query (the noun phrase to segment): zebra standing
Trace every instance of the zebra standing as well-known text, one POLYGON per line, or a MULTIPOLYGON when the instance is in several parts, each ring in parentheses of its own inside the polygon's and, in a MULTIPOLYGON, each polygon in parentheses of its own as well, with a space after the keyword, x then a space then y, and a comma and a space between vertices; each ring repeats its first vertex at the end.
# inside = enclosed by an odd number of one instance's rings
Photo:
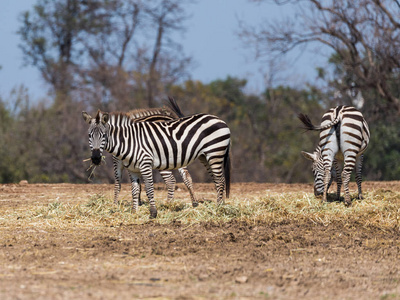
POLYGON ((345 204, 349 206, 351 203, 349 192, 349 183, 351 173, 355 166, 356 172, 356 180, 358 188, 358 195, 359 199, 363 199, 361 185, 362 179, 361 174, 363 154, 368 145, 370 137, 370 133, 368 125, 363 116, 356 108, 348 106, 336 106, 338 107, 332 108, 323 115, 321 125, 319 126, 314 126, 308 116, 299 113, 299 118, 307 130, 315 130, 320 131, 320 138, 319 143, 314 153, 301 152, 308 159, 313 161, 314 189, 315 196, 323 194, 323 201, 327 201, 327 192, 332 181, 331 171, 333 164, 336 172, 338 189, 337 194, 338 200, 340 196, 340 189, 343 181, 345 196, 345 204), (339 161, 344 161, 344 166, 342 167, 339 161))
MULTIPOLYGON (((154 198, 154 191, 152 169, 169 170, 185 167, 198 158, 206 167, 213 178, 216 187, 218 204, 223 203, 223 192, 226 191, 226 197, 229 197, 230 183, 230 131, 226 123, 215 116, 207 114, 197 114, 165 122, 137 122, 124 113, 110 113, 98 111, 94 118, 82 111, 83 118, 89 125, 89 145, 92 152, 91 161, 96 165, 100 164, 103 150, 107 151, 123 162, 124 166, 130 171, 133 179, 138 178, 142 175, 150 205, 150 217, 155 218, 157 214, 154 198)), ((133 210, 137 210, 138 202, 138 186, 137 181, 133 181, 133 210)), ((181 117, 180 109, 174 111, 181 117)))
MULTIPOLYGON (((126 114, 136 122, 155 122, 172 120, 179 117, 170 109, 165 107, 160 108, 140 109, 131 110, 126 114)), ((113 164, 115 181, 114 192, 114 202, 118 204, 118 198, 121 188, 121 179, 124 166, 123 162, 113 155, 113 164)), ((179 172, 186 186, 189 191, 192 202, 192 206, 194 207, 198 206, 198 202, 194 194, 192 180, 191 176, 186 167, 177 169, 179 172)), ((167 186, 168 193, 167 200, 171 201, 173 198, 176 182, 171 170, 160 170, 160 174, 167 186)), ((132 193, 137 192, 139 193, 138 204, 141 205, 140 196, 140 191, 141 187, 139 178, 132 175, 128 168, 128 172, 132 185, 132 193), (134 188, 137 184, 139 191, 134 188)))

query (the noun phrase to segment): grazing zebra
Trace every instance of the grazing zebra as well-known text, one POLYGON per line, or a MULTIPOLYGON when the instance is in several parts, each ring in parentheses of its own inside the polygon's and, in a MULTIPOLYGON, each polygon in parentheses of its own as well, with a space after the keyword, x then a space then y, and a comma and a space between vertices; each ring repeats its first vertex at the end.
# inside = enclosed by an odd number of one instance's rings
POLYGON ((133 193, 133 210, 137 210, 138 202, 138 187, 137 180, 141 174, 143 178, 150 207, 150 217, 155 218, 157 214, 154 198, 154 191, 152 169, 169 170, 185 167, 198 158, 206 167, 208 171, 212 176, 216 187, 218 204, 223 203, 223 194, 226 189, 226 197, 229 197, 230 183, 230 131, 226 123, 215 116, 207 114, 197 114, 187 117, 183 117, 174 100, 170 98, 171 105, 180 118, 168 121, 158 122, 137 122, 124 113, 110 113, 98 111, 94 118, 82 111, 83 118, 89 125, 89 145, 92 152, 91 161, 96 165, 100 164, 103 150, 107 151, 123 162, 124 166, 131 172, 132 183, 135 187, 133 193))
MULTIPOLYGON (((171 110, 165 107, 160 108, 142 109, 131 110, 126 114, 136 122, 155 122, 172 120, 179 117, 171 110)), ((118 204, 118 198, 121 188, 121 179, 124 166, 123 162, 119 159, 113 156, 113 162, 115 182, 114 193, 114 202, 118 204)), ((171 170, 160 170, 160 174, 167 186, 168 193, 167 200, 171 201, 173 198, 176 182, 171 170)), ((189 191, 191 198, 193 207, 198 206, 198 202, 194 195, 192 179, 186 167, 177 169, 183 179, 184 183, 189 191)), ((139 193, 138 203, 141 205, 140 196, 140 189, 141 187, 139 179, 132 175, 128 168, 128 172, 132 185, 132 193, 137 192, 139 193), (139 191, 134 188, 137 183, 139 191)))
POLYGON ((351 205, 351 201, 349 193, 349 183, 351 173, 355 166, 356 172, 356 180, 358 188, 358 195, 359 199, 363 199, 361 185, 362 179, 361 174, 363 154, 368 145, 370 137, 370 133, 368 125, 363 116, 356 108, 348 106, 336 106, 338 107, 332 108, 323 115, 321 125, 319 126, 314 126, 308 116, 299 113, 299 118, 305 126, 306 130, 315 130, 320 131, 320 138, 319 143, 314 153, 301 152, 308 159, 313 161, 312 169, 314 176, 314 191, 315 195, 319 195, 323 194, 323 201, 327 201, 327 192, 332 181, 331 170, 336 172, 338 188, 337 193, 337 198, 340 199, 340 189, 343 181, 345 196, 345 203, 347 206, 351 205), (339 161, 344 161, 344 166, 342 167, 339 161), (333 164, 335 171, 331 168, 333 164))

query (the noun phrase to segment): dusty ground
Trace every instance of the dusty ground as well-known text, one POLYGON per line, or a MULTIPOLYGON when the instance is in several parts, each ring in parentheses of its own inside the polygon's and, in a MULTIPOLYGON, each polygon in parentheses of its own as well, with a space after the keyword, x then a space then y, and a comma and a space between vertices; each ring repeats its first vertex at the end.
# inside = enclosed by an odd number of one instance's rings
MULTIPOLYGON (((288 219, 283 222, 268 224, 245 224, 236 222, 199 224, 189 226, 176 222, 170 225, 161 225, 153 221, 140 225, 100 226, 96 227, 71 225, 65 219, 57 228, 33 222, 19 224, 18 213, 36 206, 57 201, 74 204, 87 200, 90 195, 101 193, 112 199, 112 185, 29 185, 0 185, 0 295, 0 299, 132 299, 136 298, 179 299, 394 299, 400 298, 400 242, 398 229, 389 230, 372 227, 365 228, 358 220, 326 226, 309 221, 299 222, 288 219), (11 210, 16 212, 15 226, 1 224, 11 210)), ((268 191, 288 192, 302 190, 311 193, 312 185, 255 184, 233 184, 232 193, 249 193, 262 194, 268 191)), ((381 189, 388 191, 400 191, 400 182, 368 182, 364 184, 364 190, 381 189)), ((212 184, 196 184, 195 189, 200 197, 213 190, 212 184)), ((183 189, 176 191, 176 197, 187 197, 187 192, 183 189)), ((124 186, 125 199, 129 199, 129 186, 124 186)))

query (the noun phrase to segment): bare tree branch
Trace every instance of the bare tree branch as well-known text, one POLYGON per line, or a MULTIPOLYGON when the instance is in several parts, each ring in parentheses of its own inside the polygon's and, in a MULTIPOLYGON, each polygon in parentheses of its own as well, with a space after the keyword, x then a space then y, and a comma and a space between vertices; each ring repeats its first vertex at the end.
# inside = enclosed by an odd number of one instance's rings
MULTIPOLYGON (((311 43, 319 43, 327 46, 340 56, 343 69, 347 77, 357 81, 357 86, 366 90, 374 89, 400 112, 400 96, 398 90, 390 88, 394 79, 400 77, 400 22, 400 6, 397 1, 381 0, 332 0, 328 1, 308 0, 274 0, 275 4, 283 5, 287 4, 296 5, 298 19, 278 21, 268 21, 258 28, 241 23, 241 31, 239 35, 248 47, 255 48, 256 57, 269 57, 273 59, 278 56, 284 56, 303 45, 307 45, 311 43)), ((269 0, 252 1, 259 3, 269 0)), ((349 84, 349 81, 342 84, 349 84)))

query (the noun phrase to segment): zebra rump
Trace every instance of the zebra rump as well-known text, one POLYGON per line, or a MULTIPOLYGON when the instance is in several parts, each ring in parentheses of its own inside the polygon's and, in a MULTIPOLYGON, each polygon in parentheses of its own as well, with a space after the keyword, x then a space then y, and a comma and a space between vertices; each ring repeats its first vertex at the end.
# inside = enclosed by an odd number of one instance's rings
MULTIPOLYGON (((231 153, 230 148, 231 144, 229 143, 224 159, 224 166, 225 188, 226 196, 228 199, 230 194, 231 176, 231 153)), ((174 113, 180 118, 181 118, 185 117, 176 101, 173 97, 169 96, 167 105, 170 109, 174 113)))

